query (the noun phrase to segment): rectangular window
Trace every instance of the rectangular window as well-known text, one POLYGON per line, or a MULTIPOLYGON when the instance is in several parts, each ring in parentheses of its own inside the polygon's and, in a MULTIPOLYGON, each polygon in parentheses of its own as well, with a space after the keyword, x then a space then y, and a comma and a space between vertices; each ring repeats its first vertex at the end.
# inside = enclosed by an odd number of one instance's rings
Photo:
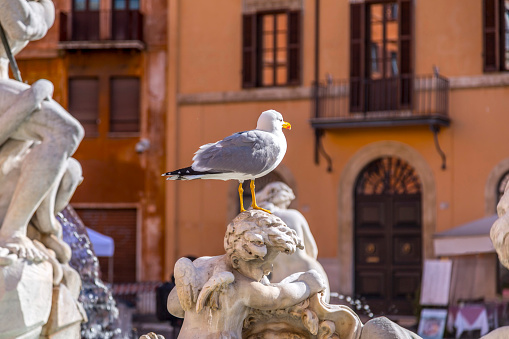
POLYGON ((509 70, 509 0, 483 0, 483 68, 485 72, 500 71, 504 71, 509 70))
MULTIPOLYGON (((114 241, 113 280, 114 283, 136 282, 136 268, 137 228, 137 208, 96 208, 92 209, 84 208, 76 208, 75 210, 82 220, 85 226, 105 235, 112 237, 114 241)), ((107 280, 109 263, 106 258, 99 258, 101 273, 103 280, 107 280)))
POLYGON ((138 77, 115 77, 110 79, 110 132, 140 132, 140 82, 138 77))
POLYGON ((296 85, 300 84, 301 54, 300 47, 301 34, 300 11, 275 11, 244 15, 243 22, 243 88, 296 85))
POLYGON ((77 77, 69 79, 69 111, 74 117, 80 121, 84 128, 86 137, 93 137, 98 135, 99 100, 99 80, 95 77, 77 77))
POLYGON ((413 81, 412 44, 413 37, 412 26, 412 0, 395 0, 391 1, 372 1, 360 3, 357 2, 350 4, 350 112, 373 112, 408 109, 412 105, 413 81))

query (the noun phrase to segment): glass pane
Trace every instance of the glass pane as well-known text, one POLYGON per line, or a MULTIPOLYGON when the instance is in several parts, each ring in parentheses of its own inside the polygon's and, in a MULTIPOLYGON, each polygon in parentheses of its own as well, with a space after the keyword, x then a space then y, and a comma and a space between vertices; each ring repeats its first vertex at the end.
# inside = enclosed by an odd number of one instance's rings
POLYGON ((273 49, 274 45, 274 37, 272 33, 265 33, 263 36, 263 46, 264 50, 273 49))
POLYGON ((139 0, 130 0, 129 3, 129 8, 132 10, 139 10, 140 6, 140 4, 139 0))
POLYGON ((371 42, 376 42, 381 44, 381 43, 383 40, 383 24, 381 23, 373 23, 371 26, 371 32, 370 30, 371 35, 370 38, 371 42))
POLYGON ((399 75, 399 70, 397 56, 397 52, 390 52, 390 58, 388 59, 387 72, 387 76, 395 76, 399 75))
POLYGON ((117 10, 125 10, 126 8, 126 0, 114 0, 114 9, 117 10))
POLYGON ((398 38, 398 23, 395 21, 391 21, 393 22, 387 22, 386 27, 386 39, 389 40, 397 40, 398 38))
POLYGON ((263 31, 266 32, 273 32, 274 30, 274 15, 264 15, 263 18, 263 31))
POLYGON ((264 67, 263 70, 263 80, 262 82, 264 86, 270 86, 274 84, 273 78, 274 74, 274 71, 272 67, 264 67))
POLYGON ((386 7, 386 19, 389 20, 397 20, 398 16, 398 4, 396 3, 392 3, 394 4, 387 4, 386 7))
POLYGON ((286 66, 287 60, 287 53, 286 49, 279 49, 277 52, 277 65, 280 66, 286 66))
POLYGON ((370 8, 371 23, 381 23, 383 20, 383 4, 372 4, 370 8))
POLYGON ((286 48, 287 46, 287 36, 286 32, 280 32, 278 33, 277 34, 277 48, 286 48))
POLYGON ((89 0, 89 10, 99 10, 99 0, 89 0))
POLYGON ((264 51, 263 56, 263 65, 269 67, 269 66, 272 67, 274 63, 274 54, 273 50, 268 50, 270 51, 264 51))
POLYGON ((80 11, 85 10, 85 0, 74 0, 73 3, 73 10, 76 11, 80 11))
POLYGON ((284 12, 283 14, 278 14, 276 19, 277 21, 277 30, 280 31, 286 31, 287 29, 287 16, 284 12))
POLYGON ((276 79, 276 84, 279 85, 285 85, 287 82, 287 67, 279 67, 277 68, 276 79))

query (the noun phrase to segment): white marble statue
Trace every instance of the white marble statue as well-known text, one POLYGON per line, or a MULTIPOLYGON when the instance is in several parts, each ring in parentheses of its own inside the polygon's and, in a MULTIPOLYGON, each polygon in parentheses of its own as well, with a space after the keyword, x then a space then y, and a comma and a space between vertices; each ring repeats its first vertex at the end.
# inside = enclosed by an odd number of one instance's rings
POLYGON ((277 217, 260 210, 249 210, 241 213, 228 225, 224 241, 226 254, 213 257, 201 257, 192 262, 186 258, 180 258, 175 267, 176 288, 172 290, 168 299, 168 310, 175 316, 184 317, 184 322, 178 338, 241 338, 243 321, 252 309, 268 310, 274 308, 286 308, 294 305, 321 291, 325 288, 322 278, 313 270, 293 276, 291 280, 278 284, 270 284, 265 276, 271 272, 273 262, 280 252, 293 253, 301 244, 295 232, 289 228, 277 217))
MULTIPOLYGON (((373 319, 363 325, 358 316, 348 307, 340 305, 328 305, 323 299, 323 292, 325 285, 321 276, 314 270, 292 274, 278 283, 270 283, 267 278, 280 252, 291 254, 301 247, 301 241, 294 230, 290 229, 279 217, 260 210, 249 210, 241 213, 228 225, 224 240, 226 254, 213 257, 201 257, 192 262, 186 258, 179 259, 175 265, 174 273, 176 286, 171 292, 167 301, 168 310, 175 316, 185 318, 179 335, 179 339, 201 339, 205 338, 238 339, 273 339, 277 338, 312 339, 318 338, 339 339, 402 339, 419 338, 418 336, 383 317, 373 319)), ((155 333, 147 338, 155 338, 155 333)))
MULTIPOLYGON (((84 135, 84 130, 77 120, 51 98, 54 86, 47 80, 39 80, 31 86, 8 78, 8 61, 3 44, 0 50, 0 152, 4 160, 1 175, 8 176, 12 171, 19 172, 15 187, 10 196, 2 195, 0 203, 4 208, 0 230, 0 246, 8 249, 19 257, 38 260, 44 259, 45 255, 39 251, 27 237, 27 228, 30 221, 42 235, 42 240, 57 253, 61 261, 68 261, 69 252, 59 240, 60 233, 59 226, 55 219, 55 211, 64 207, 54 205, 60 201, 68 201, 82 176, 79 164, 70 158, 77 148, 84 135), (15 162, 22 157, 23 162, 15 162)), ((49 0, 28 1, 24 0, 0 0, 0 23, 4 29, 14 54, 20 51, 29 41, 42 38, 54 21, 55 11, 53 3, 49 0)))
POLYGON ((291 188, 283 182, 272 182, 265 186, 262 190, 257 193, 259 204, 262 207, 269 210, 284 221, 288 227, 294 230, 303 241, 304 249, 298 249, 294 254, 287 256, 280 256, 278 260, 274 263, 274 269, 270 277, 271 282, 279 282, 293 273, 306 271, 312 269, 316 270, 323 278, 326 286, 325 295, 327 303, 330 297, 330 289, 327 275, 321 264, 317 260, 318 250, 317 246, 306 219, 298 210, 288 208, 295 196, 291 188))
MULTIPOLYGON (((0 315, 0 338, 79 338, 80 324, 87 317, 77 301, 81 284, 80 275, 67 264, 71 256, 71 249, 62 239, 62 228, 55 215, 67 205, 82 178, 81 167, 72 156, 84 136, 83 126, 51 98, 53 91, 53 84, 46 80, 38 80, 32 86, 8 78, 9 61, 6 48, 1 43, 0 48, 0 315)), ((0 22, 8 39, 11 51, 15 55, 30 41, 42 38, 54 22, 55 8, 51 0, 0 0, 0 22)))
POLYGON ((505 189, 504 194, 500 200, 497 206, 497 210, 498 218, 492 226, 490 232, 490 236, 497 253, 500 261, 505 267, 509 268, 509 237, 508 239, 509 231, 509 182, 505 189))

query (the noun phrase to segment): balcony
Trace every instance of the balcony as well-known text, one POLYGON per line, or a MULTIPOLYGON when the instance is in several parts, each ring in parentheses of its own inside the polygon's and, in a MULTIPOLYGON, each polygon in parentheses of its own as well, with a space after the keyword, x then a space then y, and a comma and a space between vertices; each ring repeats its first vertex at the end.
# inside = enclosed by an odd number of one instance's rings
POLYGON ((428 125, 435 128, 439 126, 447 126, 451 123, 448 115, 449 83, 448 79, 438 74, 428 76, 396 77, 387 79, 365 80, 339 80, 329 79, 316 87, 313 114, 311 121, 312 127, 319 130, 345 128, 391 126, 428 125))
POLYGON ((143 16, 139 10, 127 10, 93 11, 82 11, 60 12, 60 47, 64 49, 106 49, 110 48, 131 49, 144 49, 143 36, 143 16))

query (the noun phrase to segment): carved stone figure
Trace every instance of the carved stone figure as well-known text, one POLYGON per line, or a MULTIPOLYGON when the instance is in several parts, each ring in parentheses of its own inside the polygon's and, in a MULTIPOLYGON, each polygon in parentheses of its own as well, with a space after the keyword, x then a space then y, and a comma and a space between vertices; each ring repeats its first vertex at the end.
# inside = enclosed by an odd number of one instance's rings
POLYGON ((15 55, 30 41, 42 38, 53 23, 55 15, 54 4, 49 0, 0 0, 0 22, 7 37, 10 48, 0 47, 0 315, 0 338, 41 338, 57 336, 71 338, 79 336, 80 324, 87 317, 77 300, 81 284, 78 273, 67 264, 71 256, 70 248, 62 239, 61 226, 55 215, 67 205, 82 178, 81 167, 77 161, 71 158, 84 135, 84 130, 77 120, 52 99, 53 85, 47 80, 36 81, 32 86, 8 78, 8 49, 15 55))
POLYGON ((257 194, 260 206, 269 210, 284 221, 288 227, 294 230, 301 239, 303 239, 304 246, 303 250, 297 250, 294 254, 287 256, 280 256, 274 264, 274 268, 270 278, 271 282, 279 282, 292 273, 306 271, 312 269, 316 270, 323 278, 326 285, 325 295, 325 299, 328 303, 330 296, 330 289, 327 275, 321 264, 317 260, 318 250, 317 246, 306 219, 298 210, 288 208, 291 203, 295 198, 293 191, 289 186, 282 182, 274 182, 268 184, 260 191, 257 194))
POLYGON ((500 261, 505 267, 509 268, 509 238, 508 240, 509 230, 509 183, 505 188, 504 194, 500 200, 497 206, 497 213, 499 217, 492 226, 490 232, 490 236, 497 253, 500 261))
POLYGON ((269 273, 280 251, 290 254, 303 247, 295 231, 291 229, 278 217, 260 210, 250 210, 241 213, 228 225, 224 240, 225 255, 199 258, 192 262, 185 257, 176 262, 174 273, 176 280, 176 286, 169 295, 167 303, 168 309, 173 315, 185 318, 179 335, 179 339, 218 338, 272 339, 278 338, 313 339, 317 338, 338 339, 405 339, 420 337, 383 317, 371 320, 363 326, 358 316, 349 307, 338 305, 329 305, 324 302, 322 292, 325 287, 322 277, 314 270, 292 274, 278 283, 271 284, 266 277, 269 273))
MULTIPOLYGON (((27 229, 29 222, 42 234, 41 239, 47 246, 56 252, 61 262, 69 261, 70 251, 60 240, 61 236, 58 223, 55 218, 55 212, 65 206, 55 206, 69 200, 81 178, 81 169, 78 162, 70 159, 84 136, 84 131, 80 123, 52 99, 53 86, 48 80, 39 80, 31 86, 8 78, 8 61, 5 48, 1 46, 0 51, 0 155, 5 160, 2 166, 2 176, 16 176, 16 185, 9 194, 2 194, 0 203, 3 207, 2 222, 0 229, 0 246, 7 248, 19 257, 37 260, 41 260, 45 257, 27 237, 27 229)), ((0 0, 0 22, 5 31, 13 53, 19 52, 29 41, 42 38, 54 21, 55 11, 53 3, 49 0, 28 1, 24 0, 0 0)))
POLYGON ((252 309, 266 310, 290 307, 325 289, 322 278, 314 271, 296 274, 291 279, 279 284, 270 284, 265 276, 271 272, 273 262, 280 252, 293 253, 297 248, 302 246, 295 232, 286 226, 280 218, 260 210, 249 210, 241 213, 228 225, 224 241, 226 254, 213 257, 201 257, 192 262, 186 258, 180 258, 175 267, 176 288, 173 289, 168 298, 168 310, 175 316, 184 317, 184 322, 178 338, 241 338, 242 326, 244 320, 252 309))

